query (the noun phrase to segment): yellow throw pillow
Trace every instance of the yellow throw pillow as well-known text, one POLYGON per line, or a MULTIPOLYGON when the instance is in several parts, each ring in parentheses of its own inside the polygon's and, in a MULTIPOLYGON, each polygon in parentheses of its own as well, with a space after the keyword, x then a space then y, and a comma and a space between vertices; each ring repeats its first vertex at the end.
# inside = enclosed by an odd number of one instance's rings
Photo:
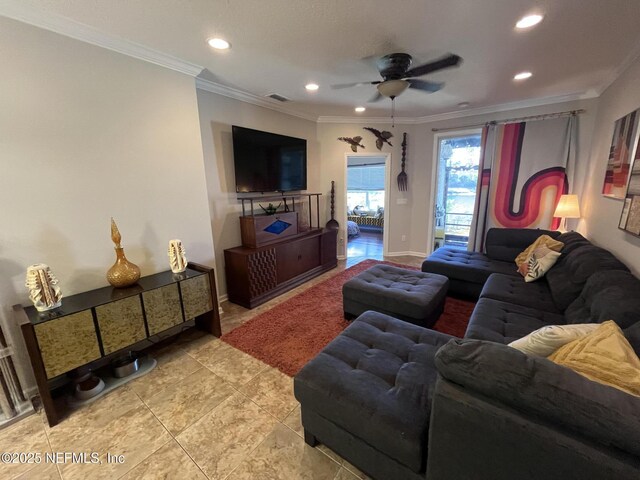
POLYGON ((614 321, 609 320, 603 323, 593 332, 561 347, 547 358, 553 362, 568 367, 591 380, 617 388, 633 395, 640 396, 640 360, 618 326, 614 321))
POLYGON ((518 268, 527 261, 533 251, 540 246, 545 246, 551 250, 556 252, 560 252, 565 243, 555 240, 547 235, 541 235, 528 247, 516 257, 515 262, 518 268))

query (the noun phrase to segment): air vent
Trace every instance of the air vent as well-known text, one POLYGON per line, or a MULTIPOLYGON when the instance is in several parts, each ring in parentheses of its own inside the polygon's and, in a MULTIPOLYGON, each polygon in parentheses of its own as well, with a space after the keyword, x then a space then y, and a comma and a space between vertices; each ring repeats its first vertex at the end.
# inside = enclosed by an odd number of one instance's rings
POLYGON ((270 98, 271 98, 280 102, 287 102, 291 100, 289 99, 276 93, 272 93, 272 94, 265 95, 270 98))

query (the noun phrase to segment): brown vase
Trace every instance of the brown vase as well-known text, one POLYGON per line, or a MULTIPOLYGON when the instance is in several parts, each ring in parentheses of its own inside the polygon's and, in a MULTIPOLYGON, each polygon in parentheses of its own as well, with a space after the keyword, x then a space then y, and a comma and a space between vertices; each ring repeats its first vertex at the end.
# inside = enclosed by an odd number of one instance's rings
POLYGON ((108 271, 106 276, 109 283, 113 286, 119 288, 127 287, 136 283, 140 277, 140 270, 138 266, 128 261, 124 253, 124 249, 121 247, 115 247, 116 255, 116 261, 112 267, 108 271))

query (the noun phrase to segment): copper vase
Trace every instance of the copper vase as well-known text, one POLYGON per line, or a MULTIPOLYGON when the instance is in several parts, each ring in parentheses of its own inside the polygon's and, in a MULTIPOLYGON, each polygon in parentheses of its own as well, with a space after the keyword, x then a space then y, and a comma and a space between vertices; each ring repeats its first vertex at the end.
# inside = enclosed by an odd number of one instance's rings
POLYGON ((109 283, 113 286, 119 288, 127 287, 136 283, 140 277, 140 270, 138 266, 128 261, 124 253, 124 249, 121 247, 115 247, 116 255, 116 261, 108 271, 106 276, 109 283))

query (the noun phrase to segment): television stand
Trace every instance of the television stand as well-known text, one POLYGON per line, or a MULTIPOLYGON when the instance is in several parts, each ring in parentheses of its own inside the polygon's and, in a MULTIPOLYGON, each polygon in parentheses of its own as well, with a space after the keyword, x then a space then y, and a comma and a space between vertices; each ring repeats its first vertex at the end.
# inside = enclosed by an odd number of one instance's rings
POLYGON ((330 230, 322 228, 314 228, 263 247, 254 248, 241 246, 225 250, 225 268, 229 301, 250 309, 262 304, 271 299, 337 266, 337 230, 330 230))

